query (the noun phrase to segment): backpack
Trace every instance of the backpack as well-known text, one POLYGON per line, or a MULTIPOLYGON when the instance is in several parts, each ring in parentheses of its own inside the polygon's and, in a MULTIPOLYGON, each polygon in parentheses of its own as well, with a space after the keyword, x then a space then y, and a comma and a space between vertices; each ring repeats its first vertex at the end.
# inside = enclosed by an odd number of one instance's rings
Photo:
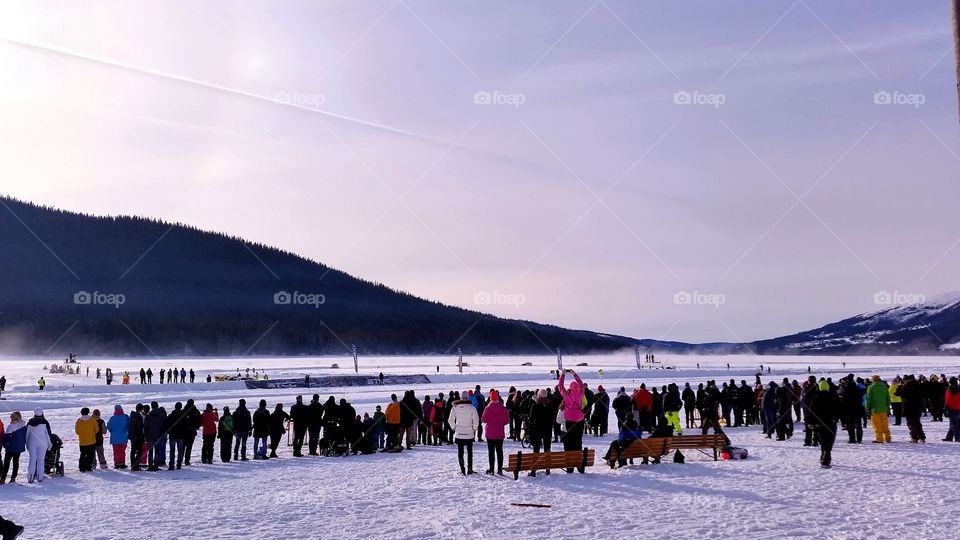
POLYGON ((673 457, 673 461, 674 463, 681 464, 685 463, 685 457, 680 450, 676 450, 673 457))

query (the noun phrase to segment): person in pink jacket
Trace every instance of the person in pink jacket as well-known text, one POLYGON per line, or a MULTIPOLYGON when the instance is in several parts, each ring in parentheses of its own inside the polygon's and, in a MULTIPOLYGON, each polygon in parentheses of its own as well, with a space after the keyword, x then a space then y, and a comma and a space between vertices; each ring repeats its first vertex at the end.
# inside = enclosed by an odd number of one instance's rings
MULTIPOLYGON (((560 376, 558 383, 558 389, 563 399, 563 407, 566 432, 563 437, 564 451, 582 450, 582 440, 584 429, 584 416, 583 411, 584 385, 578 374, 573 369, 566 369, 560 376), (565 388, 564 381, 567 372, 573 374, 575 381, 570 383, 569 389, 565 388)), ((567 472, 572 473, 573 469, 568 467, 567 472)))
POLYGON ((505 427, 510 421, 510 416, 505 406, 501 403, 499 393, 492 389, 489 393, 489 401, 485 406, 481 421, 487 426, 485 431, 487 440, 489 468, 485 473, 490 475, 494 474, 494 459, 496 455, 497 475, 503 475, 503 445, 505 437, 505 427))

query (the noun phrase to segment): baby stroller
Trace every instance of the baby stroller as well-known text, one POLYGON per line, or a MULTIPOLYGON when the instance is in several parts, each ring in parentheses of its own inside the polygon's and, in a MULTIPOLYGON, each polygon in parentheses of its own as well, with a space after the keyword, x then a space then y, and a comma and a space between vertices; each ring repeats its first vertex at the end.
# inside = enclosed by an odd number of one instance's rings
POLYGON ((64 476, 64 465, 60 458, 61 458, 62 439, 55 434, 51 434, 51 448, 45 453, 44 460, 44 470, 46 475, 64 476))
POLYGON ((340 457, 349 455, 349 447, 346 442, 340 441, 331 442, 330 440, 325 437, 319 441, 319 454, 326 457, 340 457))

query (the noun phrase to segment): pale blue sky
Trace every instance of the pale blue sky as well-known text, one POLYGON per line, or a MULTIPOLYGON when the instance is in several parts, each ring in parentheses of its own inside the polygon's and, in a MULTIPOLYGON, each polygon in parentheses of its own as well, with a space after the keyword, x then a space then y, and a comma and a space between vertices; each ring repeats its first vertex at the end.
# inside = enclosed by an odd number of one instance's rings
POLYGON ((515 317, 634 336, 696 341, 755 339, 806 329, 856 312, 876 310, 877 291, 931 294, 957 288, 960 149, 948 5, 939 1, 522 2, 403 2, 31 2, 0 5, 0 175, 3 193, 44 204, 93 213, 145 215, 235 234, 302 254, 356 275, 444 302, 515 317), (676 304, 679 291, 724 295, 722 306, 676 304), (524 301, 476 305, 477 292, 500 292, 524 301), (679 90, 720 106, 674 103, 679 90), (876 104, 874 94, 883 90, 903 104, 876 104), (488 92, 495 104, 475 103, 476 92, 488 92))

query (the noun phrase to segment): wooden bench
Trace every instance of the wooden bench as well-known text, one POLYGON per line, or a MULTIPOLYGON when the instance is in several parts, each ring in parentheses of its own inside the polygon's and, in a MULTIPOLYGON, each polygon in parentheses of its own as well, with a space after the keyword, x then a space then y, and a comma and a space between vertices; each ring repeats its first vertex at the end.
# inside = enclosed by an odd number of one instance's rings
POLYGON ((505 470, 514 474, 515 480, 519 479, 520 472, 525 471, 574 468, 584 474, 585 468, 595 465, 595 450, 584 448, 583 450, 531 453, 518 452, 514 454, 509 454, 505 470))
POLYGON ((694 449, 702 452, 705 449, 712 450, 714 460, 718 460, 718 451, 727 445, 726 437, 722 434, 712 434, 708 435, 682 435, 669 438, 669 450, 694 449))
POLYGON ((625 448, 616 453, 612 449, 606 460, 610 468, 616 468, 618 461, 640 458, 650 458, 657 459, 668 454, 670 450, 671 437, 663 437, 659 438, 637 439, 633 441, 625 448))

